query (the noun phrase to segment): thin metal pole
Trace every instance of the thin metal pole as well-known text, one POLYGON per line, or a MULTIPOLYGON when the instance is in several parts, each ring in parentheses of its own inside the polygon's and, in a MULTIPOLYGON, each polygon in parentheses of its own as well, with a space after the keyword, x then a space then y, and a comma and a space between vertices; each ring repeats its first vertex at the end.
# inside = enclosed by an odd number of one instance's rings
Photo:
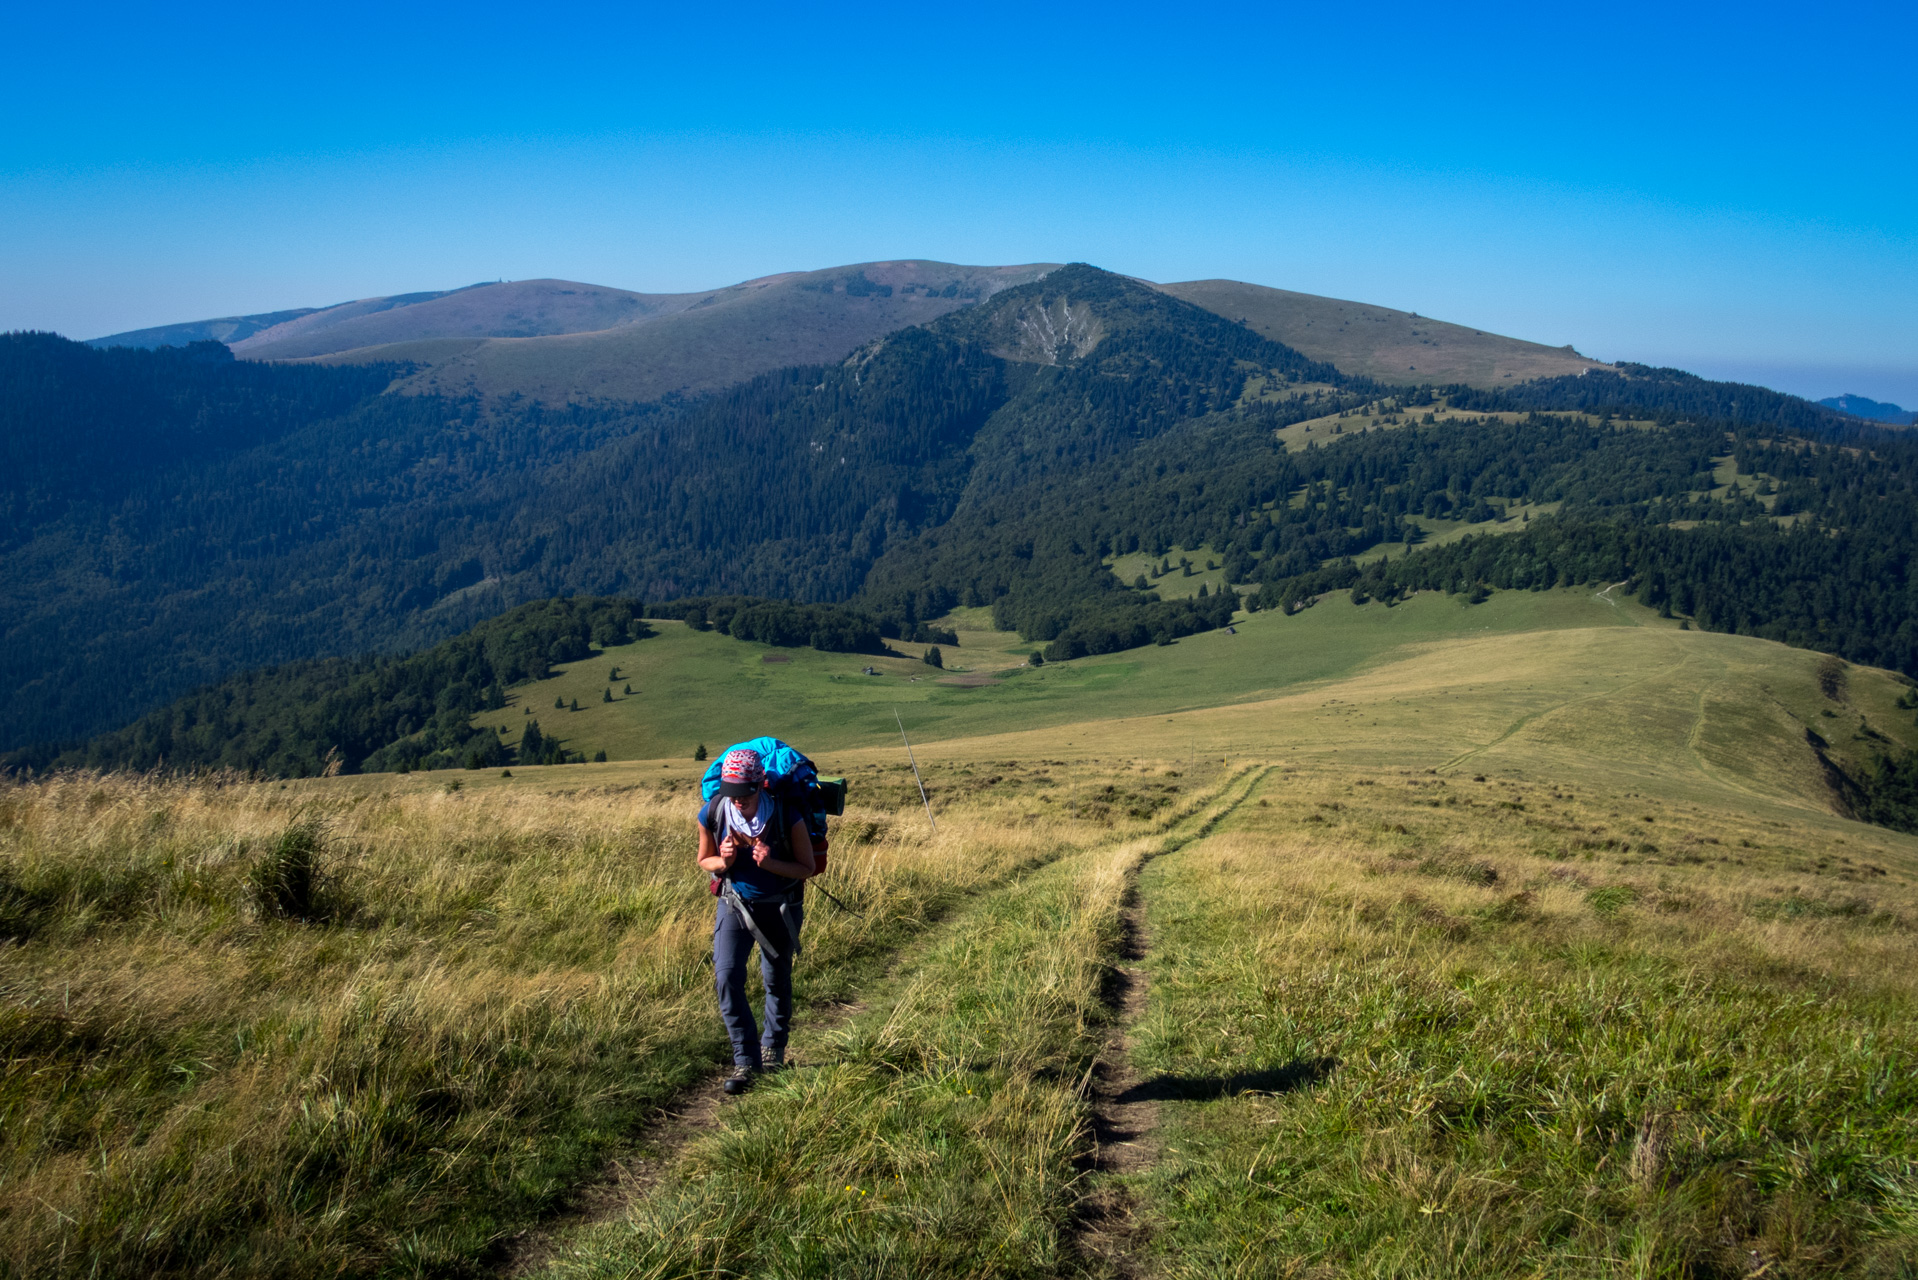
POLYGON ((895 708, 895 718, 899 725, 912 767, 932 829, 936 834, 936 825, 930 805, 929 798, 918 770, 903 723, 897 708, 895 708))

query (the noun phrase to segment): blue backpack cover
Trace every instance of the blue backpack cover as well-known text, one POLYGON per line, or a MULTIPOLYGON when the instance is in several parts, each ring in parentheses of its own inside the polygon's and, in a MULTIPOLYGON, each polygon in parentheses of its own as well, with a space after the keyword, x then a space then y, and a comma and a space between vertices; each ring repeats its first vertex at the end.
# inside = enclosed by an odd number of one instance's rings
POLYGON ((775 737, 763 736, 735 744, 715 754, 701 781, 702 802, 710 802, 717 793, 724 759, 734 750, 746 749, 758 755, 764 767, 768 792, 791 812, 802 815, 817 853, 827 848, 827 813, 819 788, 816 767, 804 754, 775 737))

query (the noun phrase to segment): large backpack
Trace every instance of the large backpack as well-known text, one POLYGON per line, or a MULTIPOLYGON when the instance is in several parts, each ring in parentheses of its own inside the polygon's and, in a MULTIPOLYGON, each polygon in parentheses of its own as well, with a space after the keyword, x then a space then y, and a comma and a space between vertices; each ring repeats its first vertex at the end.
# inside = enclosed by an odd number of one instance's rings
POLYGON ((825 870, 828 845, 828 816, 842 815, 847 785, 843 778, 820 778, 813 763, 799 751, 775 737, 761 737, 736 744, 715 755, 701 782, 702 800, 709 803, 718 792, 722 765, 730 751, 744 749, 758 754, 764 766, 767 790, 788 812, 804 819, 813 848, 819 873, 825 870))

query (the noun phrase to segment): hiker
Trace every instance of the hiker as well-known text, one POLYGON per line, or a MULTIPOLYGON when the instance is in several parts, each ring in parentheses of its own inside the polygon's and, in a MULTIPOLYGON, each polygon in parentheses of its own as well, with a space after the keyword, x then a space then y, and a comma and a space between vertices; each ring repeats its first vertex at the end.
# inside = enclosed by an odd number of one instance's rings
POLYGON ((765 766, 757 752, 736 747, 722 761, 717 792, 698 812, 698 865, 712 875, 713 892, 718 896, 713 947, 715 977, 721 1014, 732 1044, 734 1069, 723 1085, 728 1094, 744 1093, 760 1071, 783 1069, 791 1019, 791 976, 803 918, 803 882, 818 870, 804 815, 793 812, 766 790, 765 766), (746 995, 747 963, 754 944, 758 944, 765 995, 763 1040, 746 995))

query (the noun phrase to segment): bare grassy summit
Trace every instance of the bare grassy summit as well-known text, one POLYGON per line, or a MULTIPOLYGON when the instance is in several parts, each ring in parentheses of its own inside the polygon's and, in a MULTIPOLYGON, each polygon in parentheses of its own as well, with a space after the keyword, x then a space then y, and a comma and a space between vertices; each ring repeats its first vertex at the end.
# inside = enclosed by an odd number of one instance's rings
POLYGON ((1396 384, 1465 384, 1487 388, 1539 378, 1573 375, 1604 366, 1567 347, 1552 347, 1389 308, 1229 280, 1211 279, 1161 285, 1165 292, 1230 319, 1241 320, 1258 333, 1351 374, 1396 384))

